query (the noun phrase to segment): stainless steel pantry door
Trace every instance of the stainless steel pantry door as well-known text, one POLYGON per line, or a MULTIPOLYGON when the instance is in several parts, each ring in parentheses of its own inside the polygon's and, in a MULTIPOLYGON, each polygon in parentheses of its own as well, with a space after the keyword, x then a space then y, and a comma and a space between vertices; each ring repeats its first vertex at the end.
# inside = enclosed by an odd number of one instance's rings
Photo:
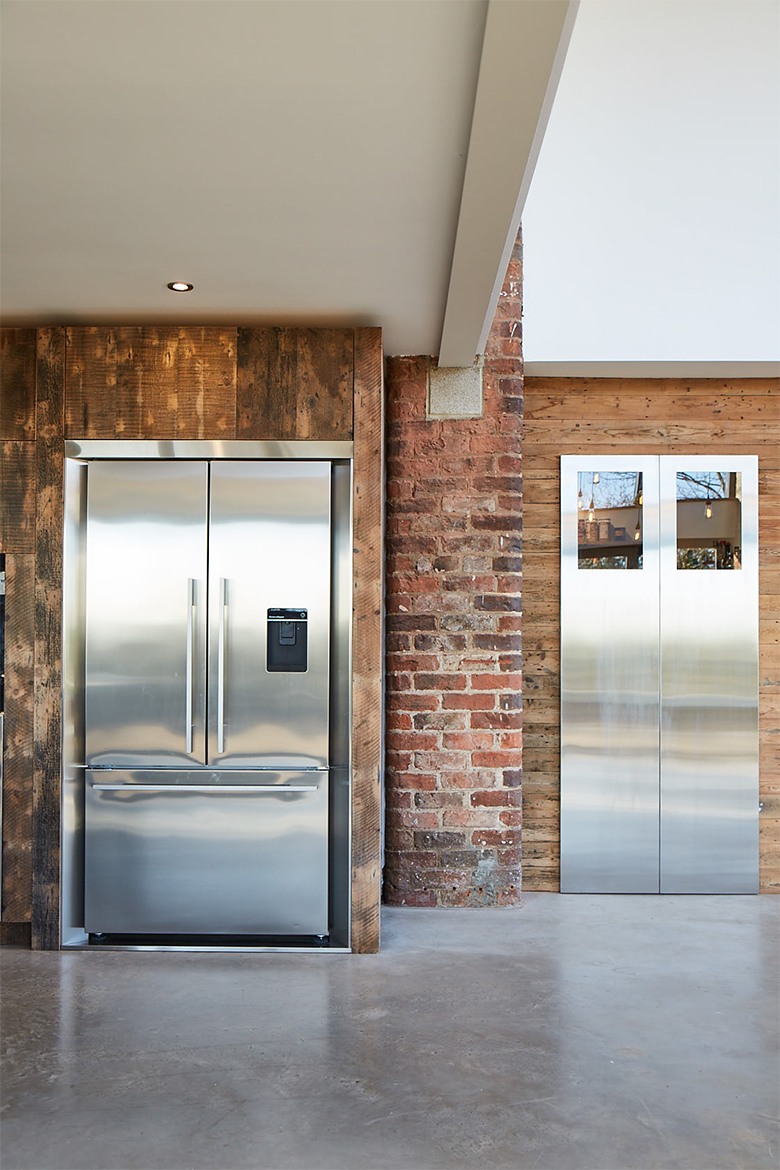
POLYGON ((756 893, 758 889, 758 471, 756 456, 661 456, 661 708, 660 807, 661 819, 660 890, 667 893, 756 893))
POLYGON ((291 769, 328 767, 328 723, 331 541, 331 471, 327 462, 288 461, 255 463, 224 461, 211 463, 209 562, 209 594, 208 763, 222 767, 291 769))
POLYGON ((658 892, 659 625, 658 616, 658 458, 651 456, 593 456, 561 457, 561 892, 658 892))
POLYGON ((208 469, 205 462, 128 461, 91 462, 87 479, 86 582, 86 763, 93 765, 172 767, 205 762, 205 641, 208 469))

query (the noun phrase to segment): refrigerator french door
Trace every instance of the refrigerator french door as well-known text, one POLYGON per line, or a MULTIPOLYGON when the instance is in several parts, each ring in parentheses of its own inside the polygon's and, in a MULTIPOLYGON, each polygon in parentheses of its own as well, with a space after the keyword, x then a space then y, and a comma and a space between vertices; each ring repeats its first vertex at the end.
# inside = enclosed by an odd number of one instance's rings
POLYGON ((86 785, 85 816, 85 922, 88 933, 173 934, 326 935, 328 930, 328 730, 331 527, 330 464, 320 461, 122 461, 92 462, 87 477, 85 707, 86 785))
POLYGON ((751 893, 758 889, 758 477, 756 456, 562 456, 561 472, 561 891, 569 892, 751 893))

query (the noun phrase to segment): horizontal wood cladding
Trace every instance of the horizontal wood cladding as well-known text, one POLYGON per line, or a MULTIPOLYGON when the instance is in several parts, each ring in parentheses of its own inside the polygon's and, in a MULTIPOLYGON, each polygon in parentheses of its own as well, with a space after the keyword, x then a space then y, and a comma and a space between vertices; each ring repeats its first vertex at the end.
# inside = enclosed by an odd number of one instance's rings
POLYGON ((762 891, 780 892, 780 441, 780 384, 777 379, 620 379, 527 377, 525 383, 523 462, 524 591, 523 596, 524 687, 523 820, 523 884, 526 889, 557 890, 559 886, 560 746, 559 700, 560 630, 560 512, 559 461, 561 454, 757 454, 759 458, 759 679, 760 797, 764 805, 760 825, 760 878, 762 891))
POLYGON ((355 331, 348 329, 238 329, 237 411, 237 438, 272 439, 351 440, 353 432, 353 369, 355 361, 355 331))

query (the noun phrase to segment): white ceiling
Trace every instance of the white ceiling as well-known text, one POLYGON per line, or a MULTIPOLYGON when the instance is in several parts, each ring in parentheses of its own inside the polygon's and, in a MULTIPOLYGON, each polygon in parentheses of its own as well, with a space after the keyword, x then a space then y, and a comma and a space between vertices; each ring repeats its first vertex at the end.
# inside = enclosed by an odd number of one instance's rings
MULTIPOLYGON (((489 18, 485 0, 8 0, 2 6, 2 257, 0 302, 3 324, 121 321, 329 323, 382 325, 388 353, 438 353, 449 295, 453 354, 474 354, 495 297, 549 108, 577 3, 562 0, 493 0, 489 18), (496 87, 497 44, 518 64, 496 87), (475 126, 478 150, 470 137, 484 40, 486 54, 475 126), (458 216, 471 139, 471 195, 458 216), (509 175, 495 175, 491 160, 514 151, 509 175), (486 255, 476 294, 468 256, 486 255), (174 279, 193 282, 194 292, 178 296, 165 288, 174 279), (460 264, 453 268, 456 240, 463 241, 460 264)), ((468 356, 442 364, 467 364, 468 356)))

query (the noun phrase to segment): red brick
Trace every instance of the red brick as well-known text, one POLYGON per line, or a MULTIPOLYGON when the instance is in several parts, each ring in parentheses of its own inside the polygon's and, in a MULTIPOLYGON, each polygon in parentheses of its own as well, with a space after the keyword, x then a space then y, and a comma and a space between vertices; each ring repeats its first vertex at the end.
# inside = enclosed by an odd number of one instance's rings
POLYGON ((511 829, 497 830, 490 829, 486 830, 478 830, 472 833, 471 838, 472 844, 478 846, 511 846, 520 844, 521 836, 519 831, 511 829))
POLYGON ((429 751, 414 752, 414 766, 422 771, 445 771, 462 770, 467 763, 463 752, 455 751, 429 751))
POLYGON ((522 684, 522 676, 519 674, 490 674, 488 675, 472 675, 470 679, 470 684, 473 689, 480 690, 491 690, 520 689, 522 684))
POLYGON ((388 774, 388 782, 400 788, 415 791, 432 791, 437 788, 438 780, 438 774, 415 772, 394 772, 388 774))
POLYGON ((416 730, 410 731, 391 731, 386 734, 386 746, 389 751, 410 751, 430 749, 435 749, 439 744, 439 735, 434 732, 423 732, 416 730))
POLYGON ((426 809, 434 809, 458 807, 463 807, 465 798, 463 792, 457 791, 436 791, 432 792, 420 792, 415 794, 414 803, 416 807, 426 809))
POLYGON ((424 694, 405 692, 386 696, 387 709, 396 710, 419 711, 434 711, 439 709, 440 698, 437 693, 424 694))
POLYGON ((467 731, 463 732, 444 733, 442 737, 442 746, 446 749, 466 750, 471 751, 477 749, 486 749, 494 746, 494 736, 492 732, 467 731))
POLYGON ((522 712, 501 710, 488 712, 473 712, 470 717, 471 728, 490 729, 522 729, 523 723, 522 712))
POLYGON ((491 710, 495 705, 495 696, 491 694, 444 694, 442 698, 442 705, 445 710, 491 710))
POLYGON ((415 689, 419 691, 442 691, 463 690, 466 686, 466 681, 464 675, 458 675, 419 673, 414 676, 415 689))
POLYGON ((475 767, 497 768, 510 767, 514 763, 519 763, 519 753, 515 751, 504 751, 495 750, 491 751, 482 751, 472 753, 472 762, 475 767))

